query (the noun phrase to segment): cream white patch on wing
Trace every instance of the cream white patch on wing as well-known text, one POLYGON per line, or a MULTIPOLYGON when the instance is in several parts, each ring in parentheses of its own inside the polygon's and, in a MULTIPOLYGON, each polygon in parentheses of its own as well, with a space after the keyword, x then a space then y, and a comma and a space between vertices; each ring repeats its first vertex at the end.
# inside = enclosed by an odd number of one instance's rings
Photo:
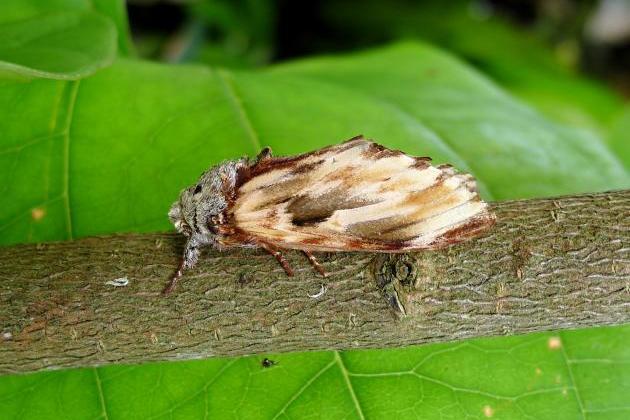
POLYGON ((268 169, 257 175, 240 187, 233 209, 234 221, 237 227, 246 233, 284 248, 319 250, 342 250, 365 249, 389 252, 405 249, 419 249, 432 247, 436 243, 453 243, 458 241, 458 234, 448 234, 468 224, 476 231, 493 224, 495 218, 478 196, 474 181, 470 175, 457 173, 451 166, 432 166, 424 159, 389 150, 364 139, 358 139, 304 155, 286 159, 274 166, 274 162, 267 163, 268 169))

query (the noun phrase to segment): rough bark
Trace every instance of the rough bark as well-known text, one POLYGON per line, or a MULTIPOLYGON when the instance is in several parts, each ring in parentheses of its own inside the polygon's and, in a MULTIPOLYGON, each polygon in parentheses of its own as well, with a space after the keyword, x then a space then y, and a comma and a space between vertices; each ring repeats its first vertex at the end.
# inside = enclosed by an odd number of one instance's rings
POLYGON ((287 256, 297 275, 289 279, 274 259, 260 251, 205 252, 196 269, 186 274, 173 294, 163 298, 159 292, 178 264, 183 245, 182 237, 174 234, 135 234, 83 239, 67 242, 0 248, 0 373, 28 372, 42 369, 277 352, 325 349, 383 348, 470 338, 624 323, 630 320, 630 191, 548 199, 493 203, 499 223, 486 236, 441 251, 398 254, 331 253, 319 256, 330 276, 324 280, 316 274, 301 253, 289 252, 287 256), (123 277, 129 278, 128 286, 114 287, 106 282, 123 277), (319 298, 311 298, 324 284, 327 291, 319 298))

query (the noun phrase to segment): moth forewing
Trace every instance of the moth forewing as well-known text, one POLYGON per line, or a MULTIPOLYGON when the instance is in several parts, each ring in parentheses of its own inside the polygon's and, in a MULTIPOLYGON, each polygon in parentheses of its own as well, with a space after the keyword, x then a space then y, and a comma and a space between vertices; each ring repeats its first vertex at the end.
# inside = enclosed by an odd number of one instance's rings
POLYGON ((318 251, 342 251, 365 250, 388 252, 400 250, 433 248, 444 242, 438 236, 463 225, 468 219, 477 218, 490 226, 494 219, 478 196, 472 177, 458 173, 448 165, 436 167, 429 164, 427 158, 415 158, 398 151, 390 150, 362 138, 357 138, 343 144, 293 158, 287 166, 287 160, 279 161, 278 168, 274 167, 273 160, 267 162, 266 169, 261 175, 246 182, 239 188, 233 211, 233 219, 236 226, 245 233, 261 240, 268 241, 280 248, 303 249, 318 251))
MULTIPOLYGON (((244 159, 226 162, 205 172, 196 185, 183 191, 169 213, 171 220, 179 231, 189 236, 185 255, 196 255, 196 246, 211 245, 222 248, 236 246, 261 247, 276 257, 289 275, 293 273, 280 252, 284 249, 304 250, 315 268, 323 274, 323 269, 309 251, 357 251, 394 252, 439 248, 476 236, 494 224, 495 217, 478 195, 475 181, 471 175, 458 173, 449 165, 431 166, 429 158, 410 156, 396 150, 391 150, 359 136, 341 144, 297 156, 273 158, 268 147, 254 160, 244 159)), ((180 271, 193 265, 184 258, 180 271)))

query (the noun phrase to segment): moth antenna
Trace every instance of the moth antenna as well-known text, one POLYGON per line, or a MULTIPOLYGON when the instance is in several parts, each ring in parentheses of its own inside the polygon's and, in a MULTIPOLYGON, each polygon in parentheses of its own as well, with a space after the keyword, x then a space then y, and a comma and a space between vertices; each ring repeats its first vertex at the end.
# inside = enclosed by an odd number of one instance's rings
POLYGON ((320 273, 324 278, 328 276, 327 275, 322 265, 319 263, 315 257, 310 251, 306 250, 302 250, 302 251, 308 259, 316 271, 320 273))
POLYGON ((279 249, 272 245, 268 243, 264 242, 257 243, 266 251, 270 254, 275 257, 282 267, 287 275, 290 277, 294 276, 294 272, 287 261, 284 257, 279 249))

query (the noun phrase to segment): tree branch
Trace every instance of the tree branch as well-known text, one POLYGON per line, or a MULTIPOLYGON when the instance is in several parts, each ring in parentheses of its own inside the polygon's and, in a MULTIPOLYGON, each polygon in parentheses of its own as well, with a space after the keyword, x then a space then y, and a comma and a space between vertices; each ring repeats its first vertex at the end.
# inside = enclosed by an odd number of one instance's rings
POLYGON ((499 222, 486 236, 441 251, 397 254, 328 253, 319 257, 331 277, 324 279, 315 274, 305 257, 296 251, 287 255, 297 277, 287 278, 278 263, 263 252, 243 250, 225 252, 205 251, 196 269, 187 273, 174 293, 164 298, 159 292, 177 266, 183 246, 183 238, 173 234, 120 235, 40 245, 21 245, 0 249, 0 373, 28 372, 42 369, 277 352, 325 349, 382 348, 538 331, 624 323, 630 320, 630 191, 548 199, 493 203, 499 222), (107 282, 127 276, 128 286, 116 287, 107 282), (308 297, 317 294, 323 284, 327 288, 321 297, 308 297))

